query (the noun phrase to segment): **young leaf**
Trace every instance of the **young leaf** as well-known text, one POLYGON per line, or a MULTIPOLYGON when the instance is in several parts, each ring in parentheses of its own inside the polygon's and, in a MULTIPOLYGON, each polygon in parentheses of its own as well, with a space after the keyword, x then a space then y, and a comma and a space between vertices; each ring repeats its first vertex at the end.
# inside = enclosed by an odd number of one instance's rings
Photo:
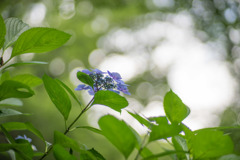
POLYGON ((177 124, 181 122, 189 115, 190 111, 190 110, 182 101, 171 89, 165 96, 164 99, 164 109, 166 114, 168 118, 171 123, 177 123, 177 124))
POLYGON ((204 159, 217 158, 223 155, 229 154, 233 152, 233 147, 234 149, 233 143, 231 139, 228 135, 224 135, 223 132, 214 130, 202 130, 197 133, 192 140, 192 151, 194 159, 204 159))
POLYGON ((5 20, 5 22, 7 30, 5 38, 4 49, 4 50, 10 46, 14 44, 14 43, 22 33, 30 28, 28 25, 21 20, 17 18, 9 18, 5 20))
POLYGON ((30 88, 30 87, 22 83, 15 81, 9 80, 7 80, 3 82, 0 86, 0 101, 8 98, 25 98, 32 97, 30 96, 34 95, 34 93, 30 88))
POLYGON ((27 130, 31 132, 37 136, 44 141, 45 141, 40 131, 37 130, 32 124, 28 122, 24 123, 20 122, 6 122, 8 123, 4 123, 2 124, 4 128, 8 131, 19 130, 27 130))
POLYGON ((121 108, 122 109, 128 106, 128 101, 123 97, 116 93, 111 91, 106 91, 103 90, 99 91, 95 93, 93 105, 95 104, 99 104, 107 106, 114 110, 118 112, 121 112, 121 108))
POLYGON ((6 109, 2 108, 4 109, 0 109, 0 118, 3 117, 5 117, 17 115, 22 115, 24 114, 20 112, 12 109, 6 109))
POLYGON ((59 84, 57 81, 46 75, 44 75, 42 79, 43 79, 44 85, 47 92, 50 98, 55 105, 56 107, 63 116, 65 120, 65 122, 68 118, 71 108, 71 102, 69 98, 67 93, 65 91, 59 84))
POLYGON ((182 130, 180 125, 174 124, 169 124, 167 118, 165 117, 154 117, 150 119, 153 120, 157 123, 157 125, 153 125, 152 128, 152 133, 151 131, 149 140, 150 142, 155 140, 162 139, 166 139, 166 138, 174 136, 179 134, 182 130))
POLYGON ((71 148, 77 151, 81 151, 80 150, 78 143, 74 140, 70 138, 62 133, 58 131, 55 131, 54 134, 54 144, 58 144, 66 148, 71 148))
POLYGON ((47 52, 55 49, 61 46, 69 40, 70 36, 70 35, 64 32, 51 28, 32 28, 22 33, 17 40, 15 45, 13 49, 11 57, 13 57, 21 54, 35 52, 33 53, 38 53, 47 52))
POLYGON ((102 134, 119 150, 124 156, 126 158, 129 156, 137 144, 137 139, 135 135, 132 130, 134 130, 123 121, 119 120, 113 116, 109 115, 107 115, 102 117, 101 117, 98 123, 102 131, 102 134))
POLYGON ((93 87, 94 82, 92 78, 87 74, 80 71, 78 72, 77 73, 77 77, 81 82, 86 84, 92 87, 93 87))
POLYGON ((6 28, 4 21, 1 15, 0 16, 0 50, 2 48, 5 40, 6 28))
POLYGON ((23 102, 19 99, 15 98, 10 98, 0 101, 0 106, 11 106, 18 107, 23 106, 23 102))
POLYGON ((69 153, 69 152, 64 149, 61 145, 57 144, 56 143, 53 147, 53 150, 54 156, 56 159, 57 160, 77 160, 77 158, 69 153))

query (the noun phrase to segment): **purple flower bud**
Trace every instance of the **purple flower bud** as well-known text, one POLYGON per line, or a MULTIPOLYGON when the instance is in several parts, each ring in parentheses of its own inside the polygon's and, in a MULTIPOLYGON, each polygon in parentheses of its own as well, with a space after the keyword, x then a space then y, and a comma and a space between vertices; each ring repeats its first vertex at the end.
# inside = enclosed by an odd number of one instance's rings
POLYGON ((123 84, 119 84, 121 83, 117 84, 117 89, 122 92, 126 94, 131 95, 128 90, 127 85, 123 84))
POLYGON ((104 74, 106 72, 102 72, 102 71, 98 69, 95 69, 92 71, 98 74, 104 74))

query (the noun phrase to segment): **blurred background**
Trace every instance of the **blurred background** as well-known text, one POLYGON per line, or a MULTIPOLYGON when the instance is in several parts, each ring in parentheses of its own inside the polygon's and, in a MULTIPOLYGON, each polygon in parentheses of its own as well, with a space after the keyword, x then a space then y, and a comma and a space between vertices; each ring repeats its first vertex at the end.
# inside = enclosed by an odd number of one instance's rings
MULTIPOLYGON (((0 11, 3 18, 16 17, 21 19, 32 27, 40 26, 51 27, 70 33, 72 37, 64 46, 49 53, 38 54, 30 53, 16 57, 13 61, 28 61, 32 60, 49 62, 49 65, 34 65, 10 70, 12 75, 31 73, 39 77, 46 73, 65 82, 73 90, 80 83, 76 77, 77 70, 96 68, 106 71, 119 72, 124 80, 128 85, 132 96, 126 96, 129 102, 127 110, 139 113, 147 117, 164 115, 162 104, 164 95, 171 88, 191 110, 191 115, 183 122, 194 130, 205 127, 239 125, 240 121, 240 93, 239 89, 240 71, 240 1, 234 0, 111 0, 0 0, 0 11)), ((15 116, 8 119, 1 118, 1 122, 10 121, 31 121, 43 134, 47 141, 52 142, 54 130, 64 131, 64 120, 50 100, 42 84, 35 88, 35 96, 24 101, 23 107, 17 109, 25 113, 31 113, 31 116, 15 116)), ((123 160, 123 156, 104 138, 88 131, 80 129, 70 133, 70 136, 90 148, 95 147, 106 159, 123 160)), ((125 120, 144 136, 146 129, 140 125, 124 111, 121 115, 102 106, 95 106, 77 123, 81 125, 90 125, 97 128, 98 118, 105 114, 113 114, 125 120)), ((235 152, 240 155, 240 130, 224 130, 231 135, 235 144, 235 152)), ((27 132, 16 132, 15 135, 24 134, 31 138, 39 150, 43 151, 43 143, 35 136, 27 132)), ((87 92, 75 92, 85 105, 90 99, 87 92)), ((69 122, 80 112, 80 108, 73 101, 73 108, 69 122)), ((157 153, 162 149, 160 144, 152 144, 157 153)), ((11 53, 11 48, 6 51, 11 53)))

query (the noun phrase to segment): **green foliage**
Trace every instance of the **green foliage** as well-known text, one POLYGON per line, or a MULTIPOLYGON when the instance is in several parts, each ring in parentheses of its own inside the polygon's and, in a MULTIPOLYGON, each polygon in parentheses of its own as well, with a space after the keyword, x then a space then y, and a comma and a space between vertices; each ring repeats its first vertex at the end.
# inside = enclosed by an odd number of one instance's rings
POLYGON ((231 139, 228 135, 224 135, 223 132, 219 131, 213 130, 204 129, 204 130, 199 131, 193 138, 191 142, 192 144, 192 149, 193 155, 195 159, 203 159, 219 157, 223 155, 229 154, 233 152, 233 143, 231 139))
POLYGON ((92 78, 87 74, 80 71, 78 72, 77 73, 77 77, 81 82, 86 84, 92 87, 93 87, 94 82, 92 78))
POLYGON ((182 101, 172 90, 165 95, 164 100, 164 109, 166 114, 168 118, 171 123, 180 123, 189 115, 190 111, 190 110, 182 101))
POLYGON ((7 29, 6 35, 5 37, 4 50, 8 48, 10 46, 14 44, 18 38, 22 33, 30 28, 28 25, 17 18, 11 17, 13 18, 9 18, 5 20, 5 24, 7 29))
POLYGON ((127 125, 124 121, 120 120, 119 120, 113 116, 109 115, 108 115, 101 117, 98 123, 102 131, 102 133, 113 145, 117 147, 119 151, 123 154, 126 159, 131 153, 135 147, 137 143, 137 139, 135 135, 130 126, 127 125))
POLYGON ((68 118, 71 108, 71 102, 66 92, 65 91, 57 81, 46 75, 44 75, 42 79, 43 79, 44 85, 47 92, 50 98, 55 105, 56 107, 63 116, 65 120, 65 122, 68 118))
POLYGON ((11 80, 7 80, 3 82, 0 86, 0 101, 8 98, 27 98, 33 96, 34 94, 33 90, 28 86, 22 83, 15 81, 11 80))
POLYGON ((152 120, 156 122, 156 125, 153 125, 151 130, 149 141, 152 141, 160 139, 165 139, 171 137, 172 137, 179 134, 182 130, 180 125, 174 124, 169 124, 167 118, 165 117, 154 117, 149 119, 152 120))
POLYGON ((94 99, 94 100, 93 104, 99 104, 107 106, 114 110, 118 112, 121 112, 121 108, 122 109, 128 106, 128 101, 123 97, 116 93, 111 91, 106 91, 102 90, 100 91, 99 91, 95 94, 94 99))
POLYGON ((15 45, 13 49, 11 57, 13 57, 21 54, 35 52, 33 53, 38 53, 47 52, 55 49, 61 46, 67 41, 69 40, 70 36, 70 35, 66 33, 55 29, 49 28, 32 28, 22 33, 17 40, 15 45))
MULTIPOLYGON (((50 51, 63 45, 71 37, 67 33, 51 28, 30 28, 27 24, 16 18, 11 18, 4 20, 0 15, 0 48, 3 48, 3 55, 6 48, 13 46, 12 56, 4 64, 1 57, 0 88, 0 106, 6 107, 0 109, 0 118, 17 115, 22 116, 27 115, 8 107, 24 106, 20 98, 28 98, 34 95, 33 87, 43 84, 48 95, 55 106, 64 118, 65 122, 65 128, 64 132, 54 131, 54 140, 53 144, 48 144, 45 140, 41 132, 37 129, 29 122, 8 122, 0 124, 1 131, 7 142, 5 143, 0 143, 0 152, 8 152, 11 156, 13 160, 30 160, 37 156, 41 156, 39 160, 43 159, 52 151, 56 160, 105 160, 104 156, 94 148, 88 149, 86 145, 69 137, 68 133, 78 129, 85 129, 98 134, 104 137, 112 143, 126 159, 132 156, 135 156, 135 160, 144 159, 150 159, 155 160, 161 157, 168 156, 178 160, 213 159, 225 160, 230 159, 237 160, 240 156, 233 154, 234 146, 230 136, 219 130, 232 129, 238 129, 240 126, 234 126, 209 128, 193 131, 181 122, 190 114, 190 110, 175 93, 171 89, 164 97, 163 105, 166 116, 152 117, 145 117, 137 113, 128 112, 131 116, 141 124, 147 127, 147 133, 142 138, 137 131, 132 128, 123 120, 119 120, 115 116, 109 115, 102 116, 98 122, 100 129, 89 126, 75 126, 77 121, 95 104, 103 105, 113 110, 121 113, 124 108, 128 106, 128 102, 126 98, 110 90, 102 90, 100 86, 99 91, 95 91, 94 96, 86 106, 82 109, 78 108, 79 112, 75 119, 68 118, 72 109, 72 104, 69 95, 76 101, 79 106, 83 106, 71 88, 61 81, 53 78, 45 74, 42 79, 30 74, 20 74, 12 77, 7 70, 11 67, 17 67, 29 64, 46 64, 46 62, 33 61, 29 62, 18 62, 5 66, 12 58, 18 55, 31 52, 38 53, 50 51), (27 137, 24 139, 13 138, 12 131, 21 131, 27 130, 41 139, 46 145, 45 151, 35 152, 31 143, 27 137), (158 144, 163 145, 163 141, 171 144, 171 149, 158 148, 158 153, 153 152, 149 144, 158 144), (135 148, 137 151, 136 156, 132 154, 135 148), (72 120, 68 125, 67 120, 72 120)), ((88 74, 78 71, 77 78, 82 82, 93 88, 94 81, 88 74)), ((120 88, 119 90, 123 92, 126 86, 117 72, 113 72, 111 76, 118 84, 112 84, 120 88), (122 88, 118 86, 123 85, 122 88)))

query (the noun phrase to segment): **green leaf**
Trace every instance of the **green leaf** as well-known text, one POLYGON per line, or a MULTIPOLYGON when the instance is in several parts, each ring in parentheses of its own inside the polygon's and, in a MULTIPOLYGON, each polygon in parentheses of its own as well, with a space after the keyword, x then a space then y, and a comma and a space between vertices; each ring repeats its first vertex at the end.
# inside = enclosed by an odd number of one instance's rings
POLYGON ((1 15, 0 16, 0 50, 2 48, 5 40, 6 28, 4 21, 1 15))
POLYGON ((202 130, 197 133, 192 140, 192 151, 194 159, 215 158, 219 157, 223 155, 229 154, 233 152, 233 147, 234 149, 233 143, 231 139, 228 135, 224 135, 223 132, 219 131, 209 130, 202 130))
POLYGON ((69 153, 69 152, 64 149, 64 147, 60 146, 62 145, 56 144, 53 146, 53 150, 54 156, 56 159, 57 160, 77 160, 77 158, 69 153))
POLYGON ((42 82, 43 81, 39 78, 31 74, 20 74, 22 75, 18 75, 12 78, 11 80, 17 81, 22 83, 28 86, 33 87, 40 85, 42 82))
POLYGON ((190 110, 182 101, 171 89, 165 96, 164 99, 164 109, 166 114, 168 118, 171 123, 179 123, 181 122, 189 115, 190 111, 190 110))
MULTIPOLYGON (((144 147, 141 152, 140 154, 142 158, 146 158, 147 157, 155 155, 146 147, 144 147)), ((150 160, 157 160, 157 158, 153 158, 150 160)))
POLYGON ((98 123, 102 131, 102 134, 119 150, 124 156, 126 158, 129 156, 137 144, 137 139, 134 133, 133 132, 131 127, 127 125, 124 121, 119 120, 113 116, 109 115, 107 115, 102 117, 101 117, 98 123))
POLYGON ((54 131, 54 144, 58 144, 64 147, 65 148, 71 148, 77 151, 81 151, 80 150, 78 143, 74 140, 70 138, 62 133, 58 131, 54 131))
POLYGON ((28 122, 24 123, 20 122, 6 122, 8 123, 4 123, 2 124, 4 128, 8 131, 19 130, 27 130, 31 132, 37 136, 44 141, 45 141, 40 131, 37 130, 32 124, 28 122))
POLYGON ((8 69, 7 68, 20 66, 24 65, 37 64, 49 64, 47 62, 35 61, 31 61, 27 62, 22 62, 14 63, 9 65, 2 69, 4 70, 8 69))
POLYGON ((10 98, 0 101, 0 106, 11 106, 18 107, 23 106, 23 102, 19 99, 15 98, 10 98))
POLYGON ((65 120, 65 122, 68 118, 71 108, 71 102, 69 98, 67 93, 65 91, 60 85, 57 81, 46 75, 44 75, 43 78, 44 85, 47 92, 50 98, 55 105, 56 107, 63 116, 65 120))
POLYGON ((31 147, 29 143, 11 144, 5 144, 1 143, 0 146, 0 152, 4 152, 9 150, 11 149, 15 151, 22 159, 27 160, 32 160, 32 157, 33 153, 31 149, 31 147), (29 156, 30 155, 32 156, 29 156))
POLYGON ((66 84, 61 81, 57 79, 56 80, 57 82, 68 91, 68 92, 79 105, 81 108, 81 104, 82 105, 78 99, 72 91, 66 84))
POLYGON ((24 114, 20 112, 12 109, 6 109, 2 108, 4 109, 0 109, 0 118, 3 117, 13 116, 18 115, 22 115, 24 114))
POLYGON ((78 72, 77 73, 77 77, 81 82, 86 84, 92 87, 93 87, 94 82, 92 78, 87 74, 80 71, 78 72))
POLYGON ((98 152, 93 148, 89 150, 88 150, 84 153, 85 152, 81 153, 80 154, 80 159, 83 160, 105 160, 105 158, 98 152))
POLYGON ((103 90, 96 92, 94 97, 94 101, 93 104, 99 104, 107 106, 114 110, 118 112, 121 112, 121 108, 122 109, 128 106, 128 101, 123 97, 116 93, 111 91, 106 91, 103 90))
POLYGON ((79 126, 75 128, 81 128, 79 129, 83 128, 81 129, 87 129, 88 130, 96 133, 102 135, 102 131, 96 128, 95 128, 88 126, 79 126))
POLYGON ((219 158, 218 160, 240 160, 240 156, 238 156, 234 154, 228 154, 230 155, 225 155, 219 158))
POLYGON ((10 46, 14 44, 14 43, 22 33, 30 28, 28 25, 21 20, 17 18, 9 18, 5 20, 6 27, 7 31, 6 33, 4 46, 4 50, 10 46))
POLYGON ((138 114, 136 112, 135 114, 128 111, 128 113, 136 119, 140 124, 144 125, 148 128, 151 129, 153 124, 149 121, 138 114))
POLYGON ((161 153, 149 156, 145 158, 142 159, 145 160, 154 160, 152 159, 162 157, 174 154, 180 153, 180 151, 167 151, 162 153, 161 153))
POLYGON ((154 117, 150 119, 154 121, 158 124, 157 125, 153 125, 152 127, 152 131, 151 131, 149 140, 150 142, 155 140, 162 139, 166 139, 166 138, 174 136, 179 134, 182 130, 181 126, 176 124, 169 124, 167 118, 165 117, 154 117))
MULTIPOLYGON (((172 136, 172 140, 175 150, 178 151, 183 151, 188 152, 188 148, 186 140, 182 137, 178 135, 173 137, 172 136)), ((178 153, 177 155, 178 159, 183 159, 190 160, 189 154, 183 153, 178 153)))
POLYGON ((3 82, 0 86, 0 100, 3 100, 9 98, 26 98, 30 97, 35 94, 34 93, 30 88, 30 87, 22 83, 15 81, 9 80, 7 80, 3 82))
POLYGON ((2 133, 3 132, 6 137, 8 141, 8 142, 13 143, 15 143, 15 141, 11 135, 9 133, 4 127, 3 125, 0 126, 1 128, 2 133))
POLYGON ((55 49, 61 46, 69 40, 70 36, 70 35, 64 32, 51 28, 32 28, 22 33, 17 40, 15 45, 13 49, 11 57, 13 57, 21 54, 35 52, 33 53, 38 53, 47 52, 55 49))
POLYGON ((8 71, 5 72, 1 74, 0 72, 0 84, 7 80, 10 80, 11 78, 11 77, 8 71))

